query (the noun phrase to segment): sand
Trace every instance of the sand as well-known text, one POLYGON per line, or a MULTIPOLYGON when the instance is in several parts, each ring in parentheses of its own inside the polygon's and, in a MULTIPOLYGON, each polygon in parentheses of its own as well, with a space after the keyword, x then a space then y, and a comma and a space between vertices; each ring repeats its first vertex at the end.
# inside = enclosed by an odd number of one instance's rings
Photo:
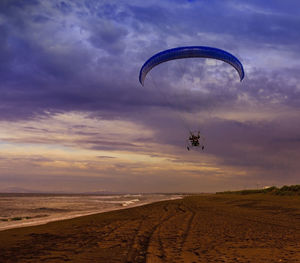
POLYGON ((265 195, 225 195, 212 195, 190 196, 180 200, 158 202, 149 205, 71 219, 38 226, 0 231, 0 262, 137 262, 253 262, 257 263, 276 262, 300 262, 300 197, 285 197, 265 195))

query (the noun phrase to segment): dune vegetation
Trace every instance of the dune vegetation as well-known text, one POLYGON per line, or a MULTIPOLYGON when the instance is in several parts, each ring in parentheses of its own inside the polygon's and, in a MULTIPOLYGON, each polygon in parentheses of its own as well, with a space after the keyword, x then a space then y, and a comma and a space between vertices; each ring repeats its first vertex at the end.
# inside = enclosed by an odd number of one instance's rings
POLYGON ((286 186, 286 185, 278 189, 276 186, 274 186, 261 189, 251 189, 236 191, 231 191, 217 192, 217 194, 239 194, 243 195, 254 194, 265 194, 284 195, 293 195, 291 196, 299 195, 300 197, 300 185, 296 185, 286 186))

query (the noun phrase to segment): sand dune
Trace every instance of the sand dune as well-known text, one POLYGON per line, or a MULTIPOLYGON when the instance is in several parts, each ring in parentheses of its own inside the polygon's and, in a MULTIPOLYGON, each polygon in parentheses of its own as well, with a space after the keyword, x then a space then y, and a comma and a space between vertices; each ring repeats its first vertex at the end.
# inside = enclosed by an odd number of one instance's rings
POLYGON ((258 263, 275 262, 300 262, 300 197, 283 197, 264 195, 239 196, 235 195, 204 195, 202 196, 192 196, 179 200, 159 202, 144 206, 50 223, 39 226, 8 230, 0 232, 0 262, 134 262, 254 262, 258 263))

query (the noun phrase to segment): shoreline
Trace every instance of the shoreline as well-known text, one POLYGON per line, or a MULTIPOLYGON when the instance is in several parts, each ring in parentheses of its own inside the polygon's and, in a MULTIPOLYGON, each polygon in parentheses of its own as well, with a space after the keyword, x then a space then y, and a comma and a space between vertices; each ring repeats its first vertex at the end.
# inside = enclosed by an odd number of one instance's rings
POLYGON ((66 220, 76 218, 92 215, 100 214, 108 212, 121 210, 142 206, 149 204, 158 202, 175 200, 184 198, 182 197, 184 196, 180 196, 176 197, 162 199, 145 202, 141 201, 140 203, 136 203, 125 205, 123 204, 122 206, 118 207, 105 208, 95 211, 88 211, 80 213, 76 212, 73 214, 68 214, 59 216, 51 217, 51 215, 42 219, 33 220, 25 222, 23 222, 17 221, 9 225, 8 225, 1 227, 0 225, 0 232, 3 231, 7 230, 33 226, 44 225, 48 223, 66 220))

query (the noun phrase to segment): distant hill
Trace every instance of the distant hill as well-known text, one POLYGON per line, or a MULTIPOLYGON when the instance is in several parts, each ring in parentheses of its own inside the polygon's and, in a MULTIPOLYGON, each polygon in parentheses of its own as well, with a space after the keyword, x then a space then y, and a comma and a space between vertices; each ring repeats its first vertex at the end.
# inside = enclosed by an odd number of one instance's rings
POLYGON ((94 195, 119 195, 126 194, 128 193, 120 192, 115 192, 111 191, 103 190, 88 192, 81 192, 61 191, 41 191, 29 189, 18 187, 7 187, 9 188, 0 189, 0 193, 7 194, 75 194, 94 195))
POLYGON ((252 189, 236 191, 231 191, 217 192, 217 194, 240 194, 242 195, 255 194, 261 193, 265 194, 284 195, 299 195, 300 197, 300 185, 293 185, 289 186, 284 186, 280 188, 278 188, 274 186, 262 189, 252 189))
POLYGON ((7 187, 9 188, 1 189, 0 188, 0 193, 23 193, 21 194, 26 193, 41 193, 40 191, 32 190, 19 187, 7 187))

